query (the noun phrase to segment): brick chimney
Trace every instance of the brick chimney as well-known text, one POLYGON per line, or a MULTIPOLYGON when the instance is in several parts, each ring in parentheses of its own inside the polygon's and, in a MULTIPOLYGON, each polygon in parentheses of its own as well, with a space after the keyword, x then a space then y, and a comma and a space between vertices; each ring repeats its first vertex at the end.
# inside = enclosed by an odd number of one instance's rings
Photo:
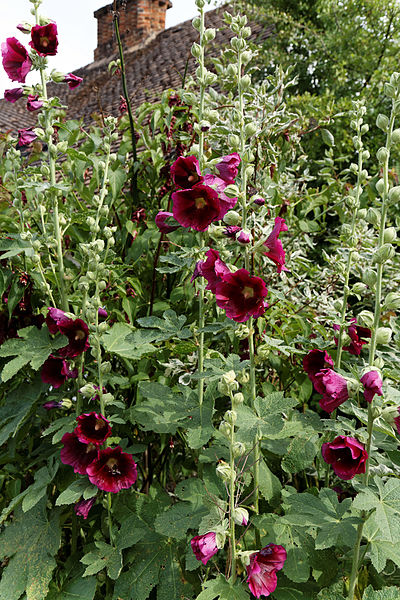
MULTIPOLYGON (((122 43, 125 50, 138 45, 145 41, 148 37, 165 29, 166 10, 172 6, 171 0, 117 0, 117 9, 119 12, 119 29, 122 43)), ((116 39, 115 39, 113 23, 113 3, 94 11, 94 15, 98 22, 98 40, 97 47, 94 52, 94 61, 108 58, 117 52, 116 39)))

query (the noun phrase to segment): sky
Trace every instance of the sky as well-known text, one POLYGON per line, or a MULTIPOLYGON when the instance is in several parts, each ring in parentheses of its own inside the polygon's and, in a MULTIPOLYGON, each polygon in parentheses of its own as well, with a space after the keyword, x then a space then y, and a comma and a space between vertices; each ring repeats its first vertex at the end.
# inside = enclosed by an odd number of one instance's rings
MULTIPOLYGON (((111 3, 111 0, 43 0, 40 10, 41 14, 54 20, 58 26, 58 37, 59 41, 58 52, 55 57, 49 57, 49 70, 56 69, 63 72, 69 72, 93 62, 93 52, 97 44, 97 22, 92 13, 101 7, 111 3)), ((27 47, 30 37, 21 33, 16 29, 16 25, 23 21, 34 22, 34 17, 29 13, 32 5, 28 0, 15 0, 7 3, 7 9, 2 10, 0 25, 0 42, 4 42, 7 37, 15 37, 27 47)), ((174 6, 167 10, 166 24, 167 28, 192 18, 198 13, 194 0, 172 0, 174 6)), ((18 82, 13 82, 8 78, 0 63, 0 99, 4 94, 4 90, 19 86, 18 82)), ((27 76, 26 84, 32 84, 39 80, 36 73, 27 76)), ((211 4, 205 10, 212 10, 215 0, 211 0, 211 4)))

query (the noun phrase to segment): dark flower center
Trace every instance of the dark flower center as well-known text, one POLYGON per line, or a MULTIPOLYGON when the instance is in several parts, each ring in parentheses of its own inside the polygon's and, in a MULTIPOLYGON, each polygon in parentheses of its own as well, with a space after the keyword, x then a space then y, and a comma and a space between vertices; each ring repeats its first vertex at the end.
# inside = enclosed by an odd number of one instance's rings
POLYGON ((85 332, 82 330, 77 330, 75 333, 75 341, 79 341, 84 339, 86 336, 85 332))
POLYGON ((194 201, 195 203, 196 209, 201 209, 205 207, 207 203, 206 204, 206 200, 202 197, 196 197, 194 201))
POLYGON ((254 289, 248 286, 245 286, 243 289, 243 294, 245 299, 253 298, 254 296, 254 289))
POLYGON ((101 419, 96 419, 94 428, 95 428, 96 432, 97 431, 104 428, 106 425, 106 423, 101 419))
POLYGON ((108 468, 112 476, 113 475, 114 476, 121 475, 121 472, 119 468, 117 459, 115 458, 111 458, 107 461, 106 465, 108 468))
POLYGON ((40 41, 41 47, 42 45, 45 49, 49 44, 49 40, 48 37, 40 37, 40 41))

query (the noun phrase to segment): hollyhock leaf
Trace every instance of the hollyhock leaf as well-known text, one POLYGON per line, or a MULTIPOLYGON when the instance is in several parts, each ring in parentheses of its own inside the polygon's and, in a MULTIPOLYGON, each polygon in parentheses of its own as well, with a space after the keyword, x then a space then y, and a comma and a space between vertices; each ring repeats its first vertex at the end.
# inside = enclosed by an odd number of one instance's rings
POLYGON ((164 512, 158 515, 154 523, 155 530, 159 533, 178 540, 184 539, 189 528, 190 529, 196 529, 202 518, 209 512, 204 506, 194 511, 193 504, 186 502, 180 502, 170 507, 164 512))
POLYGON ((114 200, 119 197, 124 184, 127 178, 127 175, 124 169, 122 169, 120 164, 116 163, 115 169, 110 169, 108 175, 110 187, 112 193, 112 197, 114 200))
POLYGON ((112 328, 101 336, 101 342, 105 350, 110 353, 132 360, 138 360, 145 354, 152 354, 156 351, 156 347, 144 340, 143 341, 144 333, 140 330, 133 331, 131 327, 123 323, 116 323, 112 328))
POLYGON ((46 598, 46 600, 93 600, 96 591, 97 583, 97 579, 94 577, 87 577, 83 578, 81 574, 73 579, 67 578, 63 583, 59 591, 50 591, 49 595, 46 598))
POLYGON ((395 543, 400 542, 400 481, 395 478, 389 478, 384 485, 380 478, 375 477, 374 481, 378 489, 378 495, 370 488, 363 489, 356 497, 353 503, 354 508, 361 510, 376 510, 376 519, 380 527, 380 540, 395 543))
POLYGON ((198 404, 195 409, 191 411, 190 415, 192 418, 187 426, 188 430, 186 436, 190 448, 195 449, 199 449, 207 443, 213 434, 214 430, 212 422, 212 418, 214 410, 214 399, 207 394, 207 389, 201 409, 198 404))
POLYGON ((273 474, 264 460, 261 460, 259 466, 259 489, 261 494, 267 502, 272 502, 276 499, 280 497, 280 493, 282 488, 282 484, 277 476, 273 474))
POLYGON ((81 558, 80 560, 84 565, 88 565, 83 575, 83 577, 96 574, 102 569, 106 569, 108 575, 111 579, 116 580, 120 574, 123 564, 121 551, 108 544, 100 541, 95 541, 96 550, 90 552, 81 558))
POLYGON ((122 520, 120 529, 115 538, 116 547, 120 550, 132 547, 144 538, 148 539, 149 528, 139 516, 135 514, 131 514, 122 520))
POLYGON ((214 600, 218 598, 221 600, 248 600, 249 597, 243 586, 240 582, 232 583, 231 579, 228 582, 223 575, 219 575, 216 579, 212 579, 205 582, 203 591, 197 596, 196 600, 214 600))
POLYGON ((302 470, 311 465, 318 451, 317 443, 319 438, 318 434, 311 432, 301 437, 294 438, 290 443, 288 447, 287 452, 282 461, 282 466, 283 470, 289 473, 297 473, 302 470))
POLYGON ((398 543, 394 544, 380 539, 381 537, 380 526, 376 518, 376 512, 367 519, 363 531, 364 536, 368 542, 368 555, 377 572, 380 573, 386 566, 387 560, 391 560, 398 565, 400 564, 400 551, 398 543))
POLYGON ((2 511, 0 517, 0 525, 2 525, 6 520, 9 514, 22 502, 22 508, 23 512, 27 512, 37 504, 43 497, 46 494, 48 485, 52 480, 58 469, 58 465, 57 463, 51 473, 46 467, 43 467, 35 473, 35 480, 33 484, 16 496, 13 499, 2 511))
POLYGON ((6 442, 10 436, 15 436, 19 429, 30 415, 35 406, 36 401, 39 399, 46 386, 45 387, 38 376, 29 386, 23 383, 8 394, 4 405, 0 407, 0 446, 6 442))
POLYGON ((56 506, 72 504, 78 501, 90 485, 90 491, 94 490, 94 495, 98 492, 97 488, 89 483, 86 478, 80 478, 75 480, 57 497, 56 502, 56 506))
POLYGON ((157 588, 157 600, 171 600, 172 598, 176 599, 186 597, 192 597, 192 592, 191 587, 188 583, 184 584, 182 581, 181 572, 179 565, 175 558, 172 546, 169 545, 167 560, 160 574, 160 582, 157 588))
POLYGON ((363 600, 398 600, 399 594, 399 587, 397 586, 386 587, 380 590, 376 590, 375 591, 371 584, 365 591, 363 596, 363 600))
POLYGON ((9 600, 19 600, 25 589, 28 600, 43 600, 47 595, 48 588, 56 563, 54 557, 60 546, 59 512, 55 509, 51 513, 50 522, 47 518, 46 507, 46 499, 42 499, 36 506, 24 514, 21 507, 16 509, 13 522, 7 526, 0 536, 0 559, 9 561, 2 574, 0 585, 0 597, 9 600))
POLYGON ((172 310, 168 310, 163 313, 163 319, 155 316, 140 318, 136 320, 141 327, 148 329, 149 337, 149 342, 157 341, 155 342, 163 341, 174 338, 184 339, 188 339, 192 337, 192 334, 189 328, 184 326, 187 320, 185 315, 178 315, 172 310))
POLYGON ((53 434, 52 441, 53 444, 57 444, 61 439, 66 432, 70 432, 75 426, 75 416, 69 416, 61 417, 52 422, 42 433, 42 437, 53 434))
POLYGON ((294 547, 287 550, 287 558, 283 570, 284 574, 293 582, 300 583, 307 581, 310 574, 310 565, 308 557, 304 549, 294 547))

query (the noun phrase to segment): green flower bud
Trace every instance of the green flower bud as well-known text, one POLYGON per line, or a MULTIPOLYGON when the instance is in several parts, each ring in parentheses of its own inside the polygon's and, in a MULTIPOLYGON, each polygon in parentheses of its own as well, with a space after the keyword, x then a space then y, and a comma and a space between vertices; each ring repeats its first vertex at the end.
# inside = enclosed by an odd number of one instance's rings
POLYGON ((373 420, 374 420, 380 417, 382 413, 381 409, 377 406, 373 406, 371 410, 371 415, 373 420))
POLYGON ((89 383, 87 384, 86 384, 79 390, 82 395, 86 398, 91 398, 95 396, 96 395, 96 391, 94 385, 89 383))
POLYGON ((210 28, 205 30, 204 35, 205 42, 208 43, 215 39, 216 34, 216 30, 214 28, 210 28))
POLYGON ((239 526, 247 526, 249 518, 249 514, 247 510, 241 507, 239 507, 234 509, 233 514, 233 519, 235 523, 239 526))
POLYGON ((237 151, 240 147, 240 137, 234 134, 229 134, 228 139, 228 143, 232 150, 237 151))
POLYGON ((201 55, 201 48, 199 44, 195 43, 193 43, 191 49, 191 53, 194 58, 198 59, 201 55))
POLYGON ((241 222, 241 216, 235 211, 231 210, 226 213, 226 214, 223 219, 224 223, 228 225, 239 225, 241 222))
POLYGON ((235 408, 240 405, 243 404, 244 400, 244 396, 243 393, 239 392, 237 392, 237 393, 233 395, 232 402, 232 406, 235 408))
POLYGON ((367 211, 366 220, 368 223, 374 226, 379 226, 381 218, 381 216, 378 210, 374 208, 370 207, 367 211))
POLYGON ((372 288, 376 285, 377 275, 374 269, 368 267, 362 274, 362 281, 372 288))
POLYGON ((241 89, 245 91, 249 89, 251 86, 251 78, 250 76, 246 74, 240 80, 240 85, 241 89))
POLYGON ((382 130, 382 131, 387 132, 389 124, 389 119, 386 115, 382 114, 378 114, 376 121, 376 126, 382 130))
POLYGON ((363 208, 364 209, 359 209, 358 214, 359 219, 364 219, 365 221, 367 213, 367 209, 363 208))
POLYGON ((374 360, 374 366, 381 370, 384 368, 385 364, 384 360, 380 357, 379 357, 374 360))
POLYGON ((392 292, 388 293, 384 301, 384 302, 383 306, 384 310, 396 310, 400 309, 400 294, 395 292, 392 292))
POLYGON ((368 328, 371 329, 373 325, 374 321, 374 314, 371 312, 366 310, 362 310, 357 316, 357 321, 360 325, 368 328))
POLYGON ((248 383, 250 379, 249 372, 244 369, 237 374, 237 379, 239 383, 243 385, 248 383))
POLYGON ((104 402, 106 405, 109 404, 114 401, 114 397, 113 394, 109 393, 105 393, 104 395, 103 393, 103 398, 104 402))
POLYGON ((394 249, 391 245, 386 243, 380 248, 376 250, 373 254, 372 258, 373 262, 377 263, 378 264, 382 264, 389 260, 393 258, 395 254, 395 250, 394 249))
POLYGON ((396 145, 400 143, 400 129, 398 128, 399 129, 395 129, 392 133, 391 140, 393 142, 391 143, 396 145))
POLYGON ((246 448, 244 444, 240 442, 234 442, 232 449, 234 458, 238 458, 242 456, 246 453, 246 448))
POLYGON ((201 23, 201 18, 196 16, 192 21, 192 27, 198 31, 199 31, 201 23))
POLYGON ((109 374, 111 371, 112 367, 110 362, 108 361, 104 361, 106 362, 102 362, 101 367, 101 372, 104 374, 109 374))
POLYGON ((228 439, 230 439, 231 436, 232 426, 228 423, 224 421, 222 421, 219 426, 219 431, 228 439))
POLYGON ((361 134, 364 134, 368 132, 369 130, 369 125, 367 124, 363 124, 361 128, 361 134))
POLYGON ((388 159, 390 154, 388 149, 386 147, 382 147, 378 149, 377 154, 377 158, 380 164, 383 164, 388 159))
POLYGON ((216 472, 219 477, 224 481, 229 481, 234 477, 235 479, 235 474, 233 470, 229 464, 224 461, 221 461, 216 468, 216 472))
POLYGON ((376 336, 376 340, 377 344, 381 344, 386 345, 390 343, 392 335, 392 331, 391 328, 385 327, 380 327, 377 329, 376 336))
POLYGON ((249 138, 253 137, 256 133, 258 129, 257 125, 254 123, 248 123, 245 127, 245 134, 247 138, 249 138))
POLYGON ((353 294, 360 295, 364 293, 367 289, 367 285, 366 284, 361 282, 358 282, 354 284, 351 290, 353 294))
POLYGON ((390 204, 393 205, 399 203, 400 199, 400 186, 393 186, 389 191, 389 196, 388 194, 390 204))
POLYGON ((258 346, 257 351, 257 355, 260 359, 264 359, 264 360, 268 358, 270 353, 270 347, 266 344, 262 344, 258 346))
POLYGON ((375 186, 378 193, 378 194, 383 195, 383 194, 385 190, 385 184, 383 179, 379 179, 376 184, 376 186, 375 186))
POLYGON ((229 410, 224 414, 224 418, 227 423, 231 425, 233 425, 236 423, 237 419, 237 413, 233 410, 229 410))
POLYGON ((235 198, 240 194, 238 186, 234 184, 229 184, 224 190, 224 194, 228 196, 230 198, 235 198))
POLYGON ((384 230, 384 242, 386 243, 390 243, 396 240, 397 236, 397 232, 395 227, 389 227, 384 230))
POLYGON ((386 82, 384 85, 384 94, 390 98, 394 99, 396 95, 396 90, 394 86, 389 83, 386 82))

